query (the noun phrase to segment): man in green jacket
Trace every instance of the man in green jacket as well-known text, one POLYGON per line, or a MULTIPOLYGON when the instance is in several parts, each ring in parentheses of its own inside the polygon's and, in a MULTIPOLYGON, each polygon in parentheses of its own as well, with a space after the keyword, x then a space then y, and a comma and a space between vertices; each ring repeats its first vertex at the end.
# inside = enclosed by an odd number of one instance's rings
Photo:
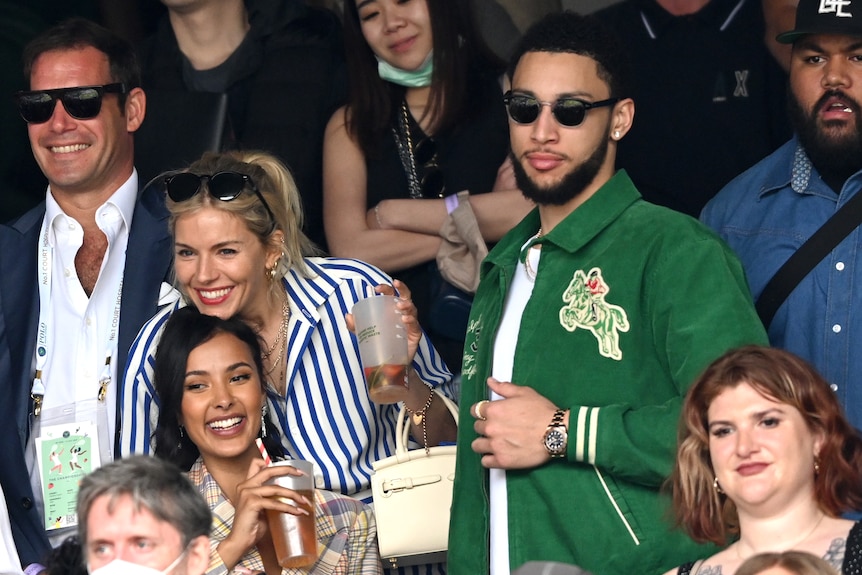
POLYGON ((511 90, 505 97, 510 119, 511 154, 520 188, 538 207, 499 242, 485 261, 469 324, 464 357, 458 456, 450 534, 449 569, 450 575, 505 574, 531 560, 573 563, 599 575, 655 574, 710 553, 673 528, 668 519, 668 498, 659 491, 672 466, 679 409, 687 387, 708 363, 730 348, 749 343, 767 344, 766 336, 754 310, 740 263, 725 244, 693 218, 644 202, 624 171, 614 171, 616 145, 632 126, 635 103, 626 97, 629 78, 623 46, 596 19, 563 12, 546 17, 525 34, 509 68, 511 90))

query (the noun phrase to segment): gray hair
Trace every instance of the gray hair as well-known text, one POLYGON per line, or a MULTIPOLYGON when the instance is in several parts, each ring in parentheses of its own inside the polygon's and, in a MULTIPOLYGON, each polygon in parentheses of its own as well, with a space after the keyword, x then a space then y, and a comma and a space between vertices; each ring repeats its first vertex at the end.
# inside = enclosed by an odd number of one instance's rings
POLYGON ((108 509, 112 511, 119 497, 130 496, 137 510, 144 508, 157 519, 171 525, 180 533, 184 547, 197 537, 209 534, 212 520, 211 511, 200 493, 182 472, 172 463, 150 456, 138 455, 115 461, 99 468, 84 477, 79 488, 77 504, 79 538, 85 547, 87 540, 87 521, 89 513, 96 499, 105 496, 109 497, 108 509))

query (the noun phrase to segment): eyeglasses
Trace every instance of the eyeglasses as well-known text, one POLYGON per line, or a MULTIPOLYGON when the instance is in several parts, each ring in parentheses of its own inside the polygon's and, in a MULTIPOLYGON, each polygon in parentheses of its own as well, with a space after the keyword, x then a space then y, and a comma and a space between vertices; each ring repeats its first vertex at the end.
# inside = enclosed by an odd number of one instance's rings
POLYGON ((189 200, 197 194, 205 183, 209 194, 218 200, 227 202, 236 199, 248 186, 261 202, 269 215, 273 223, 277 221, 270 207, 249 175, 230 171, 224 171, 211 175, 200 175, 187 172, 183 172, 165 177, 165 187, 169 198, 175 202, 183 202, 189 200))
POLYGON ((80 120, 94 119, 100 112, 104 93, 126 94, 128 90, 123 83, 113 83, 108 85, 96 86, 74 87, 34 91, 18 91, 14 96, 20 115, 27 123, 38 124, 48 121, 53 114, 57 99, 61 100, 66 111, 71 117, 80 120))
POLYGON ((427 198, 441 198, 444 196, 445 186, 442 169, 439 166, 437 158, 437 148, 436 141, 429 137, 418 142, 413 152, 415 162, 417 166, 422 168, 422 176, 419 182, 422 197, 427 198))
POLYGON ((560 125, 567 127, 574 127, 580 125, 584 120, 587 111, 591 109, 615 104, 621 98, 611 98, 595 102, 588 102, 577 98, 569 97, 560 98, 552 102, 542 101, 531 95, 516 93, 508 90, 503 99, 511 119, 518 124, 530 124, 536 121, 540 114, 542 107, 550 105, 553 116, 560 125))

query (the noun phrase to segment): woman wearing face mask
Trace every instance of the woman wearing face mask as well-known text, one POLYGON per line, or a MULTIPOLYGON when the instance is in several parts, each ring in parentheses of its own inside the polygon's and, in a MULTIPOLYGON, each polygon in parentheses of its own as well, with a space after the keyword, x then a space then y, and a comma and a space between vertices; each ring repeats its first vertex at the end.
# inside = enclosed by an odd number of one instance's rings
POLYGON ((475 32, 470 2, 462 0, 347 0, 344 4, 345 43, 350 83, 349 104, 334 114, 327 127, 324 145, 324 221, 328 245, 334 255, 365 260, 404 280, 412 288, 422 324, 452 371, 460 371, 463 336, 447 337, 435 320, 433 292, 441 229, 449 214, 464 200, 473 208, 482 238, 494 243, 532 208, 516 187, 510 162, 504 162, 508 148, 508 130, 499 77, 502 67, 475 32), (469 199, 456 194, 468 189, 469 199))
POLYGON ((373 575, 382 571, 377 551, 376 528, 370 508, 357 500, 315 489, 313 503, 293 490, 266 483, 276 477, 303 473, 290 466, 267 467, 255 442, 260 436, 274 460, 283 459, 283 453, 276 428, 267 417, 266 387, 258 338, 250 327, 238 319, 224 320, 214 316, 204 316, 191 306, 174 312, 166 327, 155 361, 155 386, 163 408, 155 432, 157 456, 176 463, 185 470, 213 511, 214 519, 211 535, 210 575, 246 570, 250 572, 373 575), (307 513, 306 509, 283 502, 280 498, 301 501, 316 508, 315 523, 319 554, 313 566, 301 569, 281 569, 263 511, 272 510, 295 515, 307 513))
POLYGON ((862 439, 845 418, 833 391, 814 369, 798 357, 779 349, 750 346, 728 352, 710 365, 688 391, 682 410, 677 458, 672 477, 673 501, 677 521, 698 542, 711 542, 727 548, 706 559, 669 571, 667 575, 719 573, 733 575, 745 559, 764 552, 805 551, 823 558, 846 575, 859 572, 862 561, 862 525, 841 517, 844 512, 862 509, 862 439))

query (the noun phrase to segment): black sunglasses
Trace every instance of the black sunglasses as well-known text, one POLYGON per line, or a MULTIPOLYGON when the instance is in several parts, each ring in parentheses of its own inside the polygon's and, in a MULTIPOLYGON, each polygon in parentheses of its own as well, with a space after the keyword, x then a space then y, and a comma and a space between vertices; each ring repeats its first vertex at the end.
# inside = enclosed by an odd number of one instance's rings
POLYGON ((566 97, 560 98, 553 102, 542 101, 531 95, 516 93, 509 91, 502 98, 512 120, 519 124, 530 124, 536 121, 540 114, 543 106, 550 106, 553 116, 560 125, 568 127, 574 127, 580 125, 584 120, 587 110, 595 108, 613 105, 621 98, 611 98, 595 102, 589 102, 573 97, 566 97))
POLYGON ((164 182, 168 197, 175 202, 185 202, 197 194, 205 183, 210 196, 222 201, 231 201, 237 198, 248 186, 261 202, 269 215, 273 223, 277 221, 272 211, 250 176, 241 173, 229 171, 225 171, 210 175, 200 175, 187 172, 166 176, 164 182))
POLYGON ((38 124, 48 121, 53 114, 57 99, 61 100, 66 111, 71 117, 80 120, 85 120, 94 118, 100 113, 103 95, 107 93, 126 94, 127 90, 123 83, 113 83, 108 85, 61 88, 57 89, 30 91, 22 91, 15 93, 14 97, 21 117, 28 123, 38 124))

